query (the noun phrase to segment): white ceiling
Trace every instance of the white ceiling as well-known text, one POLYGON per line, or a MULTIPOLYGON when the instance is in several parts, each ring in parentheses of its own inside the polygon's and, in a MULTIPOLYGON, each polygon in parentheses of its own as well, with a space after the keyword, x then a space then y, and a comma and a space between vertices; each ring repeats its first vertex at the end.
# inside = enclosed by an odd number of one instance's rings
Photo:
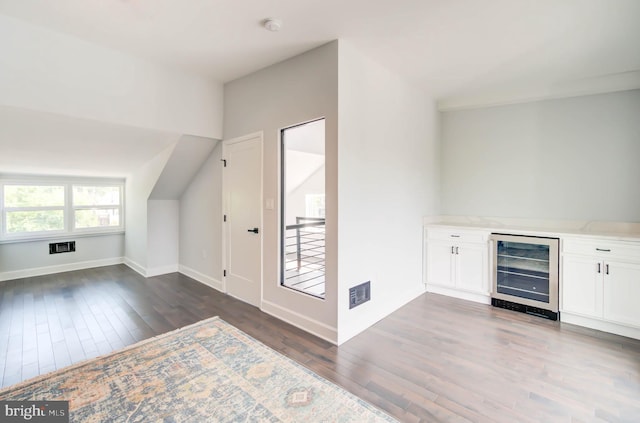
POLYGON ((70 117, 54 114, 24 110, 11 107, 0 106, 0 172, 5 173, 23 173, 80 176, 126 177, 133 170, 138 169, 163 150, 180 139, 180 135, 171 133, 70 117))
POLYGON ((417 84, 425 91, 444 102, 494 92, 535 88, 543 91, 570 81, 619 75, 640 70, 640 0, 632 0, 259 0, 0 0, 0 13, 156 61, 207 75, 221 82, 229 81, 337 38, 349 40, 365 53, 417 84), (266 32, 260 22, 271 15, 284 20, 283 29, 277 33, 266 32))
MULTIPOLYGON (((192 73, 205 75, 219 82, 227 82, 335 39, 345 39, 373 59, 385 65, 437 100, 443 109, 491 103, 492 96, 505 101, 549 96, 559 92, 578 92, 586 86, 602 85, 601 91, 610 90, 611 85, 601 82, 613 77, 620 77, 619 89, 640 87, 640 0, 260 0, 0 0, 0 13, 49 29, 192 73), (278 33, 267 32, 261 24, 266 17, 277 17, 285 23, 278 33)), ((0 172, 124 176, 177 140, 182 135, 36 112, 0 107, 0 172)))

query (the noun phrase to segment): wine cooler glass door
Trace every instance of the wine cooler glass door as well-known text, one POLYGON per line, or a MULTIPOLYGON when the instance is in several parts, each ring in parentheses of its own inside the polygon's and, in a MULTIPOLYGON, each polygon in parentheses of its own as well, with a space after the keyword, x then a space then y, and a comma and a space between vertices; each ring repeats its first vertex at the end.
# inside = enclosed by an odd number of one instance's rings
POLYGON ((558 307, 558 266, 557 239, 494 235, 494 297, 499 298, 556 311, 558 307))

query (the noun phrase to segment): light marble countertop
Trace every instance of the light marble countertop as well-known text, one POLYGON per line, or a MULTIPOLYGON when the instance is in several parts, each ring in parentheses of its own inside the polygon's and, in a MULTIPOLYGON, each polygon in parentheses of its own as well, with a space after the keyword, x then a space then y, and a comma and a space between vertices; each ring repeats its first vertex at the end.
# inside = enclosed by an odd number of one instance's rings
POLYGON ((483 230, 495 233, 538 236, 559 238, 566 237, 605 238, 610 240, 634 242, 640 242, 640 223, 626 222, 582 221, 556 220, 530 219, 491 217, 457 216, 428 216, 423 219, 424 226, 447 228, 459 228, 483 230))

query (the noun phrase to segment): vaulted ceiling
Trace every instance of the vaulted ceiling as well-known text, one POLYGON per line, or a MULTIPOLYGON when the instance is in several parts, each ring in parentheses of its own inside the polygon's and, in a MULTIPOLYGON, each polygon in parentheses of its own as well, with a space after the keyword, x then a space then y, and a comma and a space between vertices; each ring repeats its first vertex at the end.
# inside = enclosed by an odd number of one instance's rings
MULTIPOLYGON (((202 76, 219 83, 230 81, 335 39, 347 40, 364 53, 406 79, 438 103, 442 109, 533 99, 558 95, 632 88, 640 88, 640 0, 201 0, 0 0, 0 15, 143 59, 186 74, 202 76), (268 32, 261 24, 268 17, 280 18, 284 24, 279 32, 268 32)), ((2 107, 0 113, 0 171, 30 171, 34 169, 59 173, 95 172, 122 175, 141 161, 179 139, 182 134, 68 117, 2 107)))
POLYGON ((427 93, 444 102, 458 103, 468 97, 518 90, 542 91, 575 81, 619 77, 640 70, 640 0, 342 0, 192 0, 186 1, 164 0, 1 0, 0 12, 45 27, 176 67, 204 74, 222 82, 226 82, 338 38, 350 40, 361 50, 415 83, 427 93), (282 31, 275 33, 267 32, 260 24, 266 17, 277 17, 283 21, 282 31))
POLYGON ((60 175, 111 177, 122 177, 140 167, 150 159, 180 139, 180 134, 133 127, 36 111, 25 110, 0 106, 0 172, 19 174, 23 173, 60 175))

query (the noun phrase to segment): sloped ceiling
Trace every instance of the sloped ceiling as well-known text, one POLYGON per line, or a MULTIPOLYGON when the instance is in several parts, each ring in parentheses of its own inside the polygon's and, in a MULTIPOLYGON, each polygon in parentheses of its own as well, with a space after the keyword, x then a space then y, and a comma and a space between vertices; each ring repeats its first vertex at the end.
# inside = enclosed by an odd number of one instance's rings
POLYGON ((180 134, 173 133, 58 115, 50 113, 32 111, 0 106, 0 173, 40 174, 86 176, 123 177, 135 170, 173 143, 180 139, 180 134))
MULTIPOLYGON (((173 0, 122 0, 104 1, 68 0, 1 0, 0 14, 152 61, 177 71, 195 73, 219 82, 232 80, 335 39, 344 39, 369 56, 404 77, 437 101, 443 109, 583 92, 640 88, 640 0, 400 0, 396 1, 342 0, 311 1, 307 0, 192 0, 181 2, 173 0), (284 23, 281 32, 268 32, 260 24, 270 15, 282 19, 284 23)), ((81 119, 25 110, 0 107, 0 172, 43 173, 106 176, 123 176, 180 138, 182 134, 81 119)), ((178 180, 167 176, 167 192, 158 191, 155 196, 176 195, 168 182, 178 180)))
POLYGON ((520 90, 528 95, 543 94, 576 80, 624 79, 629 83, 640 84, 637 75, 628 81, 630 73, 640 71, 640 0, 407 0, 385 1, 355 0, 242 0, 120 0, 104 1, 68 0, 2 0, 0 4, 0 13, 175 67, 206 75, 220 82, 227 82, 335 39, 347 39, 367 55, 388 67, 440 101, 460 104, 463 99, 496 93, 515 96, 520 90), (261 22, 271 15, 284 21, 281 32, 271 33, 262 28, 261 22))
POLYGON ((218 142, 218 140, 196 136, 184 135, 179 139, 154 188, 151 193, 149 198, 153 200, 178 200, 195 175, 209 156, 218 142))

